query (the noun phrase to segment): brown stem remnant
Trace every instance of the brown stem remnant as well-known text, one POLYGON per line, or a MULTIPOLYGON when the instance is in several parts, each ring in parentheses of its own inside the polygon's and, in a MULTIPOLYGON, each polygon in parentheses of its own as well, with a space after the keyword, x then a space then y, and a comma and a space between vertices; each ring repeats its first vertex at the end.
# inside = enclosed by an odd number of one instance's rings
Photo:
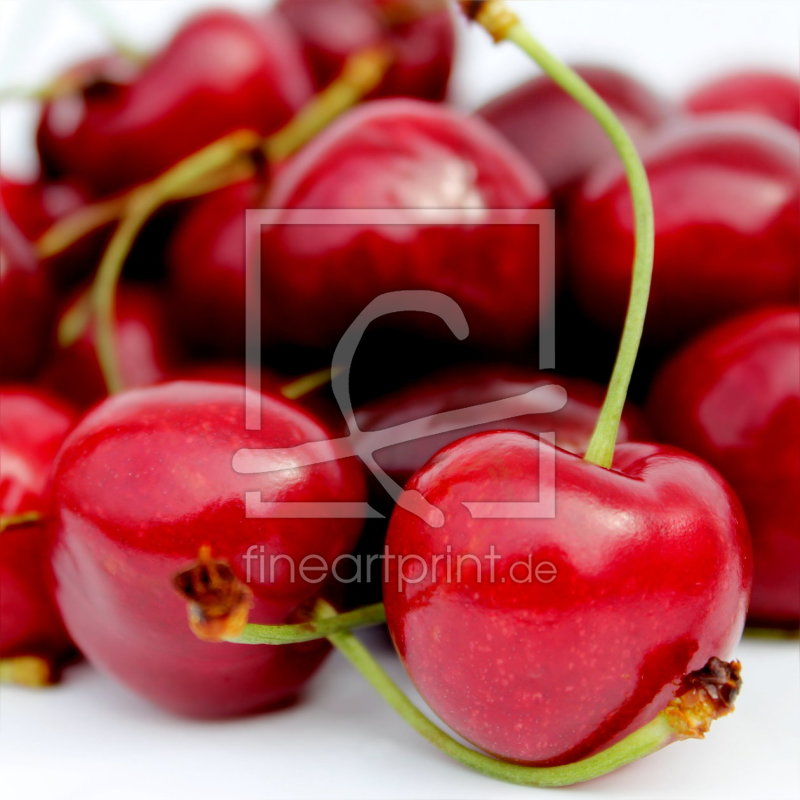
POLYGON ((500 42, 506 39, 508 31, 519 23, 519 17, 506 5, 505 0, 459 0, 460 7, 467 18, 480 24, 489 34, 495 42, 500 42))
POLYGON ((249 587, 238 579, 227 562, 212 558, 210 546, 204 544, 199 550, 197 562, 187 569, 175 575, 173 585, 188 603, 187 611, 190 628, 197 637, 205 641, 218 642, 234 639, 242 632, 248 620, 249 611, 252 605, 252 592, 249 587))
POLYGON ((726 662, 714 657, 701 669, 686 675, 682 681, 681 694, 672 700, 664 712, 670 725, 674 730, 678 738, 703 738, 713 721, 733 711, 734 703, 742 684, 740 675, 741 665, 738 661, 726 662))

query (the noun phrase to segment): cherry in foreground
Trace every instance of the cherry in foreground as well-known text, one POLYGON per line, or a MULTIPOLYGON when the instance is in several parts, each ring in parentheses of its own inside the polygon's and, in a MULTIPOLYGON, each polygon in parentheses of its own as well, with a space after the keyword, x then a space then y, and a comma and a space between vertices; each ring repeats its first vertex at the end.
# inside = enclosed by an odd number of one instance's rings
MULTIPOLYGON (((360 430, 372 432, 404 425, 402 440, 380 448, 374 454, 375 461, 398 486, 402 486, 442 448, 471 434, 489 430, 515 430, 553 434, 559 447, 582 455, 588 446, 604 396, 603 388, 591 382, 505 364, 461 366, 437 373, 356 409, 354 416, 360 430), (448 432, 430 435, 430 416, 457 411, 464 425, 448 432), (482 424, 474 421, 481 405, 507 400, 507 417, 482 424), (562 409, 552 411, 564 391, 567 397, 562 409)), ((366 558, 383 551, 387 522, 385 518, 367 521, 359 545, 359 552, 366 558)), ((618 437, 619 441, 640 440, 646 437, 647 427, 640 410, 628 405, 621 421, 618 437)), ((355 584, 351 593, 355 601, 364 602, 378 599, 382 580, 382 566, 378 560, 370 572, 368 586, 355 584)), ((393 506, 385 490, 375 481, 369 481, 372 506, 390 514, 393 506)))
POLYGON ((617 448, 612 469, 603 469, 525 433, 499 432, 473 435, 443 450, 411 480, 407 489, 418 491, 444 514, 444 526, 436 527, 398 506, 391 520, 387 540, 390 562, 384 593, 388 626, 408 673, 426 702, 451 728, 478 747, 505 760, 540 766, 569 764, 607 748, 656 717, 672 700, 684 676, 703 667, 712 658, 728 658, 742 631, 751 582, 751 561, 746 524, 738 502, 724 481, 708 466, 683 452, 653 445, 623 444, 617 448), (513 504, 538 502, 542 506, 520 514, 513 504))
POLYGON ((317 641, 284 648, 255 648, 242 645, 221 646, 198 640, 187 627, 184 605, 171 586, 173 576, 195 563, 202 546, 207 557, 200 561, 206 572, 186 579, 212 590, 221 580, 209 557, 224 560, 251 596, 253 620, 272 624, 288 622, 323 590, 323 584, 306 579, 297 567, 306 555, 317 554, 328 563, 353 547, 361 524, 355 519, 311 519, 245 515, 245 491, 258 492, 268 508, 277 501, 362 501, 364 490, 360 466, 351 459, 298 468, 278 452, 270 466, 279 470, 248 476, 233 472, 232 457, 241 448, 285 448, 315 440, 324 459, 329 433, 309 412, 282 397, 253 394, 241 386, 186 381, 126 392, 112 397, 88 414, 65 442, 54 467, 52 556, 56 598, 70 633, 92 663, 157 704, 186 715, 213 717, 248 712, 290 702, 321 662, 328 648, 317 641), (245 429, 245 402, 249 400, 262 413, 263 430, 245 429))

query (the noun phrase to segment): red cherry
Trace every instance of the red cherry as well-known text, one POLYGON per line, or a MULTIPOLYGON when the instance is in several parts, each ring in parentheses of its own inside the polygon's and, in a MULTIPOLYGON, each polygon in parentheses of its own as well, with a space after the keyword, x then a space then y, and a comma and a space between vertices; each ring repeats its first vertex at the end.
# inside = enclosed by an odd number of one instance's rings
POLYGON ((247 181, 213 193, 196 202, 178 224, 169 244, 167 259, 176 322, 186 342, 204 352, 239 357, 244 351, 245 337, 246 285, 247 256, 253 252, 252 243, 246 241, 245 211, 260 206, 262 189, 254 182, 247 181))
MULTIPOLYGON (((165 379, 170 372, 175 359, 167 313, 162 297, 155 289, 131 284, 123 286, 118 293, 116 305, 116 348, 124 385, 130 388, 152 385, 165 379)), ((56 347, 39 375, 39 382, 78 408, 87 408, 106 396, 107 391, 97 357, 94 325, 90 322, 76 341, 67 347, 56 347)), ((68 305, 62 313, 69 314, 80 300, 80 296, 68 305)))
MULTIPOLYGON (((420 419, 420 435, 425 431, 425 418, 442 412, 467 408, 490 402, 522 395, 538 387, 555 386, 565 388, 568 398, 566 405, 559 411, 543 413, 544 405, 536 406, 533 400, 525 402, 531 414, 480 425, 474 425, 448 433, 408 440, 375 453, 376 462, 401 486, 438 451, 452 442, 478 432, 489 430, 517 430, 531 433, 554 432, 558 447, 582 454, 588 445, 605 393, 601 387, 589 381, 503 364, 487 365, 466 365, 433 375, 356 410, 355 415, 360 430, 378 430, 420 419)), ((647 439, 647 427, 639 411, 628 406, 621 424, 618 441, 647 439)))
MULTIPOLYGON (((44 525, 37 523, 20 527, 9 527, 0 534, 0 657, 36 655, 57 663, 73 649, 53 600, 46 576, 47 554, 44 525)), ((8 517, 29 512, 43 513, 46 509, 45 490, 52 463, 60 444, 75 421, 73 412, 50 396, 28 388, 2 387, 0 395, 0 516, 8 517)))
POLYGON ((77 175, 101 195, 135 185, 162 173, 173 164, 227 133, 240 129, 252 129, 266 136, 283 126, 310 97, 312 91, 299 48, 286 24, 276 17, 252 19, 230 11, 211 11, 194 17, 177 32, 170 43, 143 68, 134 80, 124 83, 96 80, 76 92, 68 92, 45 104, 38 132, 39 153, 51 173, 77 175))
MULTIPOLYGON (((553 386, 564 387, 568 396, 567 404, 560 411, 543 413, 546 398, 542 396, 538 407, 532 398, 525 404, 533 413, 482 425, 474 425, 434 436, 412 438, 374 452, 376 463, 401 487, 440 450, 458 439, 484 430, 518 430, 533 433, 554 432, 558 446, 582 454, 588 445, 604 396, 604 390, 594 383, 505 364, 488 365, 463 365, 428 377, 356 409, 355 418, 361 431, 374 431, 417 420, 422 435, 427 425, 426 418, 442 412, 461 409, 521 395, 538 387, 553 386)), ((383 567, 379 560, 373 560, 367 586, 354 583, 351 600, 353 606, 380 600, 379 589, 383 567)), ((367 521, 358 550, 365 557, 383 552, 387 520, 367 521)), ((619 429, 619 441, 647 438, 647 427, 639 411, 628 406, 619 429)), ((391 501, 383 488, 375 482, 370 484, 371 505, 388 513, 391 501)))
POLYGON ((713 464, 732 485, 743 502, 753 537, 755 572, 750 618, 760 623, 795 626, 800 622, 800 498, 797 491, 800 482, 800 315, 796 309, 762 309, 724 322, 691 342, 665 366, 652 387, 648 410, 654 428, 665 440, 690 450, 713 464))
MULTIPOLYGON (((552 193, 560 196, 574 187, 595 164, 613 154, 613 148, 604 132, 590 114, 547 76, 542 76, 523 84, 492 101, 476 112, 507 138, 544 178, 552 193)), ((611 107, 636 141, 644 141, 650 133, 665 122, 672 113, 671 106, 651 89, 628 74, 614 69, 592 65, 580 65, 573 68, 611 107)))
MULTIPOLYGON (((334 344, 360 311, 379 294, 393 290, 428 289, 444 292, 460 304, 470 325, 470 342, 496 348, 521 347, 536 329, 538 314, 538 226, 526 224, 490 224, 501 216, 486 209, 511 209, 501 217, 506 222, 526 223, 531 209, 548 207, 548 197, 539 177, 486 124, 445 108, 412 100, 381 100, 361 106, 327 129, 276 177, 263 226, 263 274, 264 320, 266 328, 286 342, 322 347, 334 344), (379 209, 387 222, 360 221, 357 213, 349 224, 290 224, 300 220, 298 209, 379 209), (447 209, 444 224, 436 209, 447 209)), ((441 323, 432 324, 429 315, 402 315, 390 323, 451 336, 441 323)))
POLYGON ((457 733, 484 750, 508 760, 539 765, 570 763, 600 750, 641 726, 666 707, 686 673, 700 668, 713 656, 725 657, 738 640, 743 625, 751 579, 748 535, 741 509, 726 484, 710 467, 683 452, 654 445, 624 444, 617 448, 613 469, 604 469, 521 432, 492 432, 465 438, 436 455, 408 484, 444 513, 444 527, 435 528, 398 506, 388 532, 389 572, 384 589, 388 625, 399 653, 415 685, 431 708, 457 733), (555 515, 547 518, 473 519, 465 503, 484 502, 498 512, 503 501, 533 501, 555 496, 555 515), (554 471, 540 470, 540 456, 554 458, 554 471), (450 579, 445 557, 450 554, 450 579))
MULTIPOLYGON (((0 175, 0 200, 10 218, 30 242, 36 242, 54 223, 86 206, 91 200, 89 192, 78 183, 69 179, 52 182, 41 179, 33 181, 18 181, 0 175)), ((95 233, 81 239, 63 252, 45 260, 45 266, 52 281, 59 288, 68 288, 87 276, 98 262, 103 239, 101 234, 95 233)))
POLYGON ((323 0, 279 0, 275 10, 289 22, 301 43, 317 87, 322 88, 331 82, 341 71, 348 57, 369 47, 383 45, 388 47, 394 60, 385 77, 370 97, 407 96, 436 101, 444 99, 453 62, 455 39, 453 21, 445 2, 441 0, 323 0))
MULTIPOLYGON (((719 115, 680 123, 654 136, 645 146, 643 155, 651 183, 656 221, 655 265, 645 333, 651 342, 671 344, 720 319, 752 307, 777 302, 794 302, 797 296, 800 242, 798 138, 786 128, 770 121, 744 115, 719 115)), ((599 165, 588 177, 568 225, 572 288, 586 314, 609 327, 620 325, 628 299, 633 249, 631 209, 625 178, 616 160, 599 165)))
POLYGON ((0 230, 0 380, 15 380, 30 377, 40 365, 49 346, 53 301, 52 289, 31 246, 11 221, 3 214, 0 230))
POLYGON ((196 559, 200 546, 209 545, 215 558, 226 561, 240 581, 247 581, 248 553, 256 555, 249 584, 253 597, 250 621, 269 624, 284 623, 322 591, 325 586, 298 568, 306 555, 319 555, 329 564, 353 545, 361 522, 347 519, 251 518, 245 516, 245 491, 260 491, 264 501, 363 501, 363 477, 354 459, 293 468, 285 458, 273 462, 278 471, 253 475, 237 474, 231 460, 239 448, 282 448, 315 441, 323 457, 334 455, 328 432, 309 412, 282 398, 255 395, 250 398, 262 407, 264 426, 262 431, 245 430, 243 387, 199 382, 177 382, 115 395, 90 412, 67 439, 56 462, 53 481, 55 516, 52 557, 57 600, 73 638, 93 663, 160 706, 188 715, 217 716, 247 712, 290 701, 318 666, 327 649, 321 643, 267 647, 201 642, 186 625, 185 603, 171 587, 171 577, 196 559), (294 575, 283 560, 271 576, 272 558, 281 553, 295 565, 294 575), (260 577, 258 555, 263 553, 265 580, 260 577))
POLYGON ((693 113, 702 114, 729 111, 739 111, 763 115, 800 130, 800 82, 796 77, 768 71, 744 71, 726 75, 703 85, 692 92, 686 100, 686 108, 693 113))

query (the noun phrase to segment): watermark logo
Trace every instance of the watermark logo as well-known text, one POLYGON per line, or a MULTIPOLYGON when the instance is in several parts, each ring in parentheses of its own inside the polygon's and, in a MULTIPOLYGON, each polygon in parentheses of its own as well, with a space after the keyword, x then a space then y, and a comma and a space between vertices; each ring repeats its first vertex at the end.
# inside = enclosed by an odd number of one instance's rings
MULTIPOLYGON (((233 456, 233 470, 243 474, 260 474, 311 466, 332 459, 358 457, 397 505, 435 527, 444 525, 444 513, 415 490, 404 490, 376 463, 375 452, 418 438, 459 431, 537 413, 551 413, 562 409, 567 399, 564 389, 554 385, 540 386, 516 396, 441 413, 380 430, 368 431, 359 429, 350 396, 350 372, 355 354, 370 323, 388 315, 405 312, 426 313, 440 318, 459 341, 469 336, 469 324, 463 311, 456 301, 441 292, 422 290, 388 292, 375 298, 353 321, 336 346, 332 361, 332 391, 348 428, 348 434, 331 442, 311 442, 288 448, 259 449, 243 448, 233 456)), ((540 296, 539 334, 539 367, 553 367, 555 346, 553 329, 554 219, 553 211, 527 211, 528 223, 540 226, 539 276, 540 296)), ((553 518, 555 511, 554 481, 555 453, 551 447, 539 447, 540 492, 537 501, 498 500, 463 503, 473 518, 553 518)), ((338 502, 265 502, 258 491, 248 491, 245 497, 247 517, 372 518, 384 516, 366 503, 338 502)), ((257 389, 260 385, 261 338, 260 271, 256 268, 247 270, 247 384, 257 389)), ((294 210, 289 225, 385 224, 390 210, 294 210)), ((260 264, 260 226, 271 221, 274 210, 252 210, 247 212, 247 240, 257 243, 252 264, 260 264)), ((261 428, 261 406, 256 395, 248 396, 245 414, 248 429, 261 428)), ((495 211, 492 224, 512 218, 508 209, 495 211)), ((452 224, 452 211, 437 209, 442 224, 452 224)), ((554 434, 541 434, 542 439, 552 439, 554 434)))

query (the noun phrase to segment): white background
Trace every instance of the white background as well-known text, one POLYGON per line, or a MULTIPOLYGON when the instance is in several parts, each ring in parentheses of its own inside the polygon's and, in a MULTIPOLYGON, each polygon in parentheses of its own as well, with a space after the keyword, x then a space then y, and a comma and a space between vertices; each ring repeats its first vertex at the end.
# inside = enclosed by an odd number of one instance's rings
MULTIPOLYGON (((0 691, 0 790, 8 800, 75 800, 203 797, 210 798, 365 798, 477 800, 542 796, 545 791, 498 784, 447 760, 403 724, 336 655, 314 680, 301 704, 270 715, 219 723, 199 723, 173 718, 152 707, 82 664, 69 672, 63 686, 38 693, 3 687, 0 691)), ((800 5, 788 0, 527 0, 515 4, 545 43, 568 60, 601 61, 631 69, 663 91, 676 96, 700 80, 731 66, 766 65, 797 72, 800 5)), ((705 742, 683 742, 603 779, 567 791, 574 798, 774 800, 800 797, 800 672, 797 641, 770 641, 748 638, 738 648, 746 682, 735 715, 716 723, 705 742)), ((193 0, 42 0, 0 0, 0 87, 40 85, 70 60, 104 48, 103 26, 109 23, 135 44, 148 48, 167 38, 177 21, 204 3, 193 0)), ((535 71, 512 47, 492 47, 481 30, 464 30, 453 95, 460 106, 470 108, 535 71)), ((24 176, 36 171, 31 139, 36 108, 22 102, 3 105, 0 156, 4 173, 24 176)), ((381 635, 369 639, 399 681, 405 679, 381 635)), ((259 10, 263 0, 226 0, 224 5, 259 10)))

